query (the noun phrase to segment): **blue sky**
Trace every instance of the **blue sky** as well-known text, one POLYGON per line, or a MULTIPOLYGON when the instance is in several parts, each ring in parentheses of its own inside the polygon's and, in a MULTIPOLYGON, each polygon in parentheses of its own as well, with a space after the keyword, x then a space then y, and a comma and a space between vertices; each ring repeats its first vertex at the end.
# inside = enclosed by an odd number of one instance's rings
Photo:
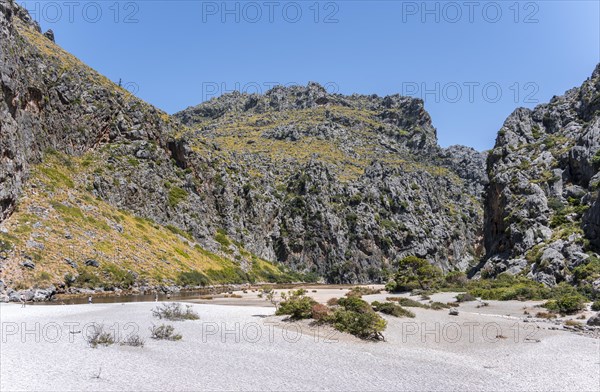
POLYGON ((57 43, 114 81, 119 80, 143 99, 170 113, 195 105, 215 95, 234 89, 263 93, 273 84, 305 84, 309 81, 316 81, 337 92, 387 95, 397 93, 424 98, 426 108, 431 114, 441 145, 462 144, 481 150, 492 148, 498 130, 507 116, 518 106, 531 107, 582 83, 600 60, 600 10, 598 1, 353 1, 228 1, 82 1, 20 1, 46 29, 51 28, 55 31, 57 43))

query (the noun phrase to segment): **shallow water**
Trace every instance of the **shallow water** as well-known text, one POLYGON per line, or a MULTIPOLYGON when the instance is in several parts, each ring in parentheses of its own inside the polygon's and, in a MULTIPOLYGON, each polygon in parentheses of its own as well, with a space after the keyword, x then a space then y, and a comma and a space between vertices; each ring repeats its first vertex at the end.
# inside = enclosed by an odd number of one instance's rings
MULTIPOLYGON (((239 285, 234 289, 230 286, 217 287, 188 290, 184 290, 169 294, 160 293, 158 296, 158 301, 181 301, 202 300, 202 297, 222 294, 241 289, 239 285)), ((156 300, 156 293, 134 294, 129 293, 121 294, 107 292, 107 293, 92 294, 93 303, 117 303, 140 302, 151 302, 156 300)), ((262 287, 269 286, 277 290, 282 290, 302 287, 307 288, 318 288, 322 289, 327 288, 333 289, 354 287, 355 285, 301 284, 267 284, 263 285, 254 285, 246 288, 249 290, 258 289, 262 287)), ((88 295, 80 294, 82 295, 57 295, 52 301, 31 303, 31 305, 63 305, 84 304, 88 303, 88 295)))

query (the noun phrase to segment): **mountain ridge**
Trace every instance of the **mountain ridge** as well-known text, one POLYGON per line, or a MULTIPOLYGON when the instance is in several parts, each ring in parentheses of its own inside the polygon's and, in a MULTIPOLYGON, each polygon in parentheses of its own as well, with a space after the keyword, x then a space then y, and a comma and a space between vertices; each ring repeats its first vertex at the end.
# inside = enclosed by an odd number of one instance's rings
POLYGON ((551 285, 567 279, 575 284, 571 270, 594 259, 600 210, 593 190, 560 193, 561 214, 547 214, 551 186, 545 172, 561 168, 565 184, 585 188, 595 176, 599 66, 587 82, 539 109, 517 109, 507 120, 492 151, 480 153, 467 146, 439 147, 433 123, 421 100, 409 97, 329 94, 321 85, 275 87, 263 94, 228 93, 170 116, 133 96, 58 47, 13 0, 0 0, 0 113, 2 137, 0 141, 0 231, 2 283, 0 292, 19 285, 55 284, 62 291, 69 290, 67 275, 118 288, 124 273, 133 287, 166 287, 261 280, 320 279, 330 283, 386 282, 399 259, 412 254, 426 259, 447 272, 472 270, 475 276, 495 276, 504 272, 521 273, 551 285), (538 194, 522 228, 513 219, 524 207, 514 200, 538 194), (55 247, 56 243, 83 249, 77 261, 55 247), (555 241, 541 246, 538 237, 547 240, 567 229, 574 231, 563 237, 559 251, 555 241), (558 163, 537 164, 536 157, 556 153, 558 163), (157 246, 160 235, 172 239, 163 256, 157 246), (134 251, 141 245, 154 250, 141 260, 134 251), (94 254, 101 268, 81 265, 94 254), (555 146, 572 139, 568 152, 555 146), (584 180, 571 174, 578 170, 586 175, 584 180), (146 245, 139 243, 132 233, 145 238, 146 245), (578 205, 568 205, 580 193, 578 205), (582 129, 588 138, 577 138, 582 129), (546 185, 537 185, 540 175, 546 185), (574 264, 563 261, 578 258, 574 264))

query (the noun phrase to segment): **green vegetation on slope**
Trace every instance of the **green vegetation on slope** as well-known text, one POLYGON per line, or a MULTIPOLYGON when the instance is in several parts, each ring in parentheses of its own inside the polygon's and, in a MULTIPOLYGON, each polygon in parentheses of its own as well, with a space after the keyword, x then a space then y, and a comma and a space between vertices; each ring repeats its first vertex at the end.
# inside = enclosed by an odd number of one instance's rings
MULTIPOLYGON (((133 284, 202 286, 211 284, 257 282, 261 281, 280 282, 300 281, 303 277, 286 273, 281 269, 245 251, 250 266, 244 270, 238 261, 207 251, 193 241, 189 234, 173 226, 165 227, 149 219, 138 217, 124 210, 118 210, 90 193, 87 184, 89 173, 97 169, 92 156, 70 157, 49 150, 43 163, 35 167, 30 180, 32 186, 23 196, 16 211, 4 224, 9 233, 0 233, 0 250, 9 260, 4 280, 10 286, 29 287, 53 284, 57 286, 97 288, 130 288, 133 284), (25 257, 30 257, 36 266, 32 270, 20 266, 25 257), (98 267, 85 264, 90 260, 98 262, 98 267)), ((176 199, 184 194, 178 191, 176 199)))

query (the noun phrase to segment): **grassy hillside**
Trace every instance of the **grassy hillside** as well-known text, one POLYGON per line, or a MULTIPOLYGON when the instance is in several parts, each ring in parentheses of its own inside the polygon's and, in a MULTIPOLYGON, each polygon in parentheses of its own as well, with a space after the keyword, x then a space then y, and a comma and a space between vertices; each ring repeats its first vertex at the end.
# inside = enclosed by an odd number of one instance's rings
MULTIPOLYGON (((49 151, 42 163, 34 167, 30 184, 13 215, 2 224, 3 231, 0 235, 0 248, 5 259, 3 275, 5 283, 16 288, 41 287, 49 284, 93 288, 101 286, 127 288, 135 283, 154 285, 199 285, 261 281, 290 281, 298 278, 287 274, 281 269, 246 252, 237 260, 209 252, 200 247, 187 232, 172 226, 162 226, 149 219, 137 217, 123 210, 119 210, 96 198, 89 191, 88 176, 101 166, 91 155, 76 158, 49 151), (20 265, 30 259, 36 266, 32 269, 20 265), (96 260, 100 267, 86 266, 86 260, 96 260)), ((226 235, 217 233, 217 237, 224 243, 230 241, 226 235)))

